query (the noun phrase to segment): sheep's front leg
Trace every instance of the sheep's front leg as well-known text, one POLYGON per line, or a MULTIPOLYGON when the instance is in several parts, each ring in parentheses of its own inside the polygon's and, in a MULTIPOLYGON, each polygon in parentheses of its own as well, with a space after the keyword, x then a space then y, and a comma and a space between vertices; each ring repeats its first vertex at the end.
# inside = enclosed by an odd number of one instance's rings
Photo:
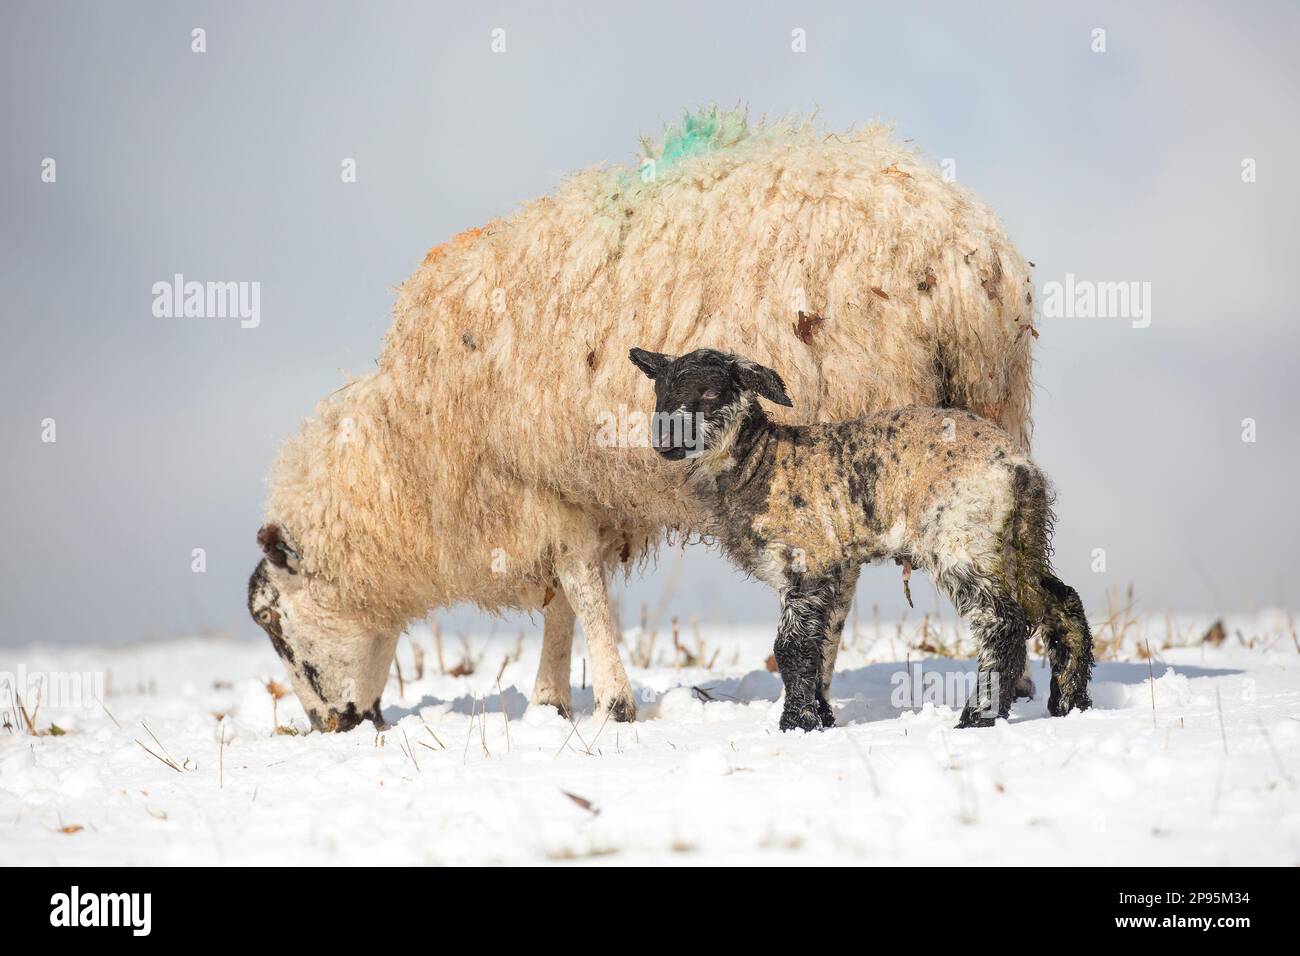
POLYGON ((822 580, 804 580, 783 590, 781 594, 782 609, 774 653, 785 689, 785 702, 780 724, 780 730, 803 729, 809 731, 822 728, 823 722, 819 707, 819 692, 822 680, 823 648, 826 643, 835 592, 834 583, 822 580))
POLYGON ((572 607, 562 590, 558 590, 543 610, 544 620, 543 647, 531 703, 554 706, 563 717, 570 718, 572 711, 570 675, 571 671, 571 655, 575 618, 572 607))
POLYGON ((636 707, 630 683, 622 665, 614 639, 615 629, 601 567, 597 562, 569 554, 557 561, 556 569, 564 591, 580 622, 587 642, 592 665, 592 682, 595 693, 597 717, 606 714, 616 721, 631 721, 636 719, 636 707))
POLYGON ((830 704, 830 689, 843 630, 855 593, 860 571, 860 565, 853 563, 845 566, 841 573, 835 594, 830 618, 827 638, 822 649, 822 660, 817 697, 819 714, 824 727, 835 726, 834 712, 830 704))

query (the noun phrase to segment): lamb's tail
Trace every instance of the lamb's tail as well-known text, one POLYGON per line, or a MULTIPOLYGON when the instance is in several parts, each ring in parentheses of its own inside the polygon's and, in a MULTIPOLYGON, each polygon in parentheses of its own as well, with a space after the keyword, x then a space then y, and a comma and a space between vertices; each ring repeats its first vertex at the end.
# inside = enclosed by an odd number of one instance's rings
POLYGON ((1038 625, 1044 615, 1043 578, 1051 574, 1052 537, 1054 520, 1052 491, 1043 473, 1031 463, 1024 461, 1012 465, 1012 508, 1004 541, 1004 571, 1012 592, 1024 608, 1032 627, 1038 625))

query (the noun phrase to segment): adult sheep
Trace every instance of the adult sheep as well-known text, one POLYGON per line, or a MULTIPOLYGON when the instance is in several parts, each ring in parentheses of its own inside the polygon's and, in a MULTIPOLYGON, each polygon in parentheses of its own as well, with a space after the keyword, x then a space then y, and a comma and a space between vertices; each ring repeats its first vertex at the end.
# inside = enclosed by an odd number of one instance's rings
MULTIPOLYGON (((608 572, 655 547, 665 530, 703 526, 672 470, 649 449, 643 429, 617 434, 623 410, 645 408, 651 387, 623 357, 633 344, 676 355, 706 346, 733 348, 782 371, 798 403, 788 421, 843 420, 889 407, 917 404, 961 407, 993 420, 1028 445, 1032 316, 1028 267, 986 207, 874 125, 831 136, 804 120, 749 126, 743 113, 704 110, 667 132, 638 168, 596 168, 574 175, 550 195, 433 249, 400 289, 378 368, 327 397, 280 454, 270 482, 267 521, 257 536, 265 554, 249 583, 249 611, 269 635, 315 728, 340 731, 381 715, 380 700, 402 627, 433 609, 469 600, 486 609, 544 609, 543 653, 532 700, 570 712, 570 657, 575 611, 588 643, 597 713, 632 720, 636 705, 616 647, 606 585, 608 572)), ((849 597, 832 617, 837 643, 857 574, 839 589, 849 597)))

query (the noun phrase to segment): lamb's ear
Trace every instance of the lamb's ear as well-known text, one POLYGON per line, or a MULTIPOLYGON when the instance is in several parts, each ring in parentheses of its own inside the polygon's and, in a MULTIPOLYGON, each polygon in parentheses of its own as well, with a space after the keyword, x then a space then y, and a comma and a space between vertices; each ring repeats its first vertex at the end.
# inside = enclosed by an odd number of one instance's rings
POLYGON ((672 363, 673 358, 665 354, 653 352, 638 348, 632 348, 629 353, 629 359, 651 379, 656 379, 663 369, 672 363))
POLYGON ((755 392, 760 396, 776 404, 793 408, 793 402, 786 393, 785 384, 779 374, 774 370, 751 361, 740 359, 736 364, 737 381, 743 389, 755 392))

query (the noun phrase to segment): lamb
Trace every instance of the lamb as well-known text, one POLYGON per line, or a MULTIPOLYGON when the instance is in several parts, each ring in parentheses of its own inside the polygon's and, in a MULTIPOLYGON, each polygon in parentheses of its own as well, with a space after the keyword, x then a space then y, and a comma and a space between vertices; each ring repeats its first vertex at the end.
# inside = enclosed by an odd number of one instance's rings
POLYGON ((1051 495, 1046 477, 1004 430, 970 412, 918 406, 881 412, 859 420, 799 426, 773 424, 757 399, 792 407, 782 377, 772 369, 733 354, 702 348, 676 358, 634 347, 630 360, 654 382, 656 398, 653 438, 658 453, 670 462, 686 460, 687 486, 708 511, 710 529, 733 562, 779 591, 782 608, 774 652, 785 688, 781 730, 833 727, 823 662, 832 617, 846 583, 862 563, 892 559, 926 570, 971 624, 980 646, 977 683, 957 727, 987 726, 1008 714, 1017 678, 1023 673, 1030 630, 1041 629, 1052 667, 1048 711, 1054 716, 1090 706, 1088 687, 1093 661, 1090 629, 1078 594, 1055 576, 1050 565, 1051 495))
MULTIPOLYGON (((249 581, 248 610, 270 637, 315 728, 343 731, 366 719, 382 721, 381 698, 401 628, 437 608, 470 601, 487 610, 543 610, 544 645, 532 701, 570 713, 570 656, 575 618, 585 630, 598 714, 633 720, 637 708, 616 644, 605 579, 618 568, 630 573, 670 532, 699 529, 699 509, 652 450, 603 426, 638 401, 643 381, 621 356, 636 341, 675 353, 729 341, 783 370, 810 403, 798 413, 804 423, 851 417, 887 407, 922 403, 972 409, 1028 443, 1033 320, 1028 267, 988 209, 875 125, 830 136, 809 121, 749 125, 743 113, 708 109, 686 117, 634 167, 588 169, 515 213, 435 247, 399 290, 392 325, 376 367, 330 395, 281 451, 269 481, 266 517, 258 538, 264 556, 249 581)), ((847 602, 833 610, 827 681, 847 602)))

